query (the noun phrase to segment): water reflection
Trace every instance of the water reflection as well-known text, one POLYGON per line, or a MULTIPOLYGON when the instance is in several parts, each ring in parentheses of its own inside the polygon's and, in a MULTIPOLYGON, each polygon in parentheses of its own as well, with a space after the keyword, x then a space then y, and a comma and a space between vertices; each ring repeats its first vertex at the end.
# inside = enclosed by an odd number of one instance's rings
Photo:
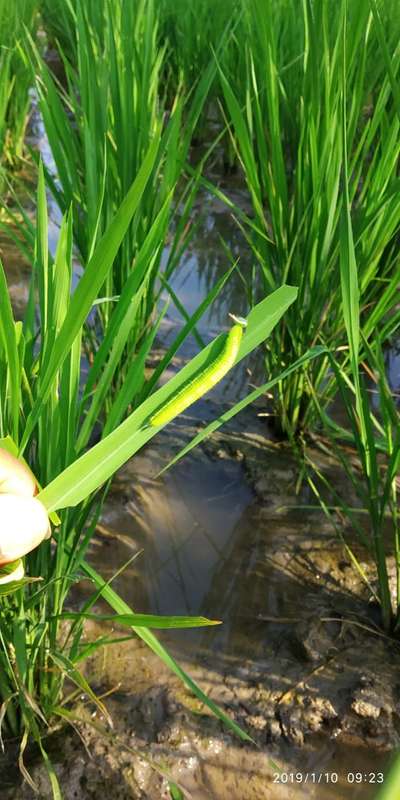
MULTIPOLYGON (((159 636, 186 669, 221 703, 227 702, 270 731, 281 727, 279 745, 273 743, 272 755, 289 770, 339 773, 338 784, 273 786, 268 777, 268 791, 275 800, 282 797, 334 800, 373 797, 374 786, 350 785, 347 774, 356 770, 371 771, 385 768, 386 753, 362 748, 358 740, 343 742, 337 710, 358 687, 361 673, 383 644, 372 636, 363 643, 363 665, 359 658, 349 628, 328 618, 348 616, 351 583, 346 591, 336 576, 342 548, 321 517, 292 508, 282 514, 279 507, 290 488, 291 461, 265 453, 265 471, 270 476, 272 501, 268 509, 257 501, 245 482, 240 462, 221 456, 210 459, 197 450, 160 479, 154 477, 167 458, 172 438, 178 444, 184 433, 173 425, 168 437, 160 435, 157 445, 136 456, 118 475, 91 558, 104 576, 109 578, 132 552, 144 552, 113 585, 136 611, 201 614, 223 620, 223 626, 195 631, 165 632, 159 636), (298 717, 314 706, 317 733, 304 732, 298 717), (276 495, 276 481, 282 482, 286 471, 287 480, 280 497, 276 495)), ((230 796, 242 799, 247 765, 233 748, 224 746, 219 755, 213 752, 201 761, 204 786, 197 777, 192 787, 196 797, 203 797, 202 786, 215 787, 210 797, 228 797, 223 783, 233 781, 230 796)), ((127 688, 137 667, 133 649, 126 648, 125 664, 127 688)), ((249 778, 265 774, 265 767, 254 760, 249 768, 249 778)), ((352 600, 360 613, 364 608, 355 595, 352 600)), ((185 424, 195 427, 196 421, 192 415, 185 424)), ((389 660, 382 650, 382 664, 389 660)))

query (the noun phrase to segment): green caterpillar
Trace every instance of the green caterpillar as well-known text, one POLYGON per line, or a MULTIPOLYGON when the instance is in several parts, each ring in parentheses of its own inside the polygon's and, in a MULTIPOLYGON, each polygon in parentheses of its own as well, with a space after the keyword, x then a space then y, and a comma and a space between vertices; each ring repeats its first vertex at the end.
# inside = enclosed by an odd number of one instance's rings
POLYGON ((221 380, 233 365, 238 352, 244 328, 247 324, 246 320, 229 315, 237 322, 228 333, 224 347, 216 359, 206 369, 203 373, 193 379, 157 412, 150 419, 150 426, 165 425, 206 393, 221 380))

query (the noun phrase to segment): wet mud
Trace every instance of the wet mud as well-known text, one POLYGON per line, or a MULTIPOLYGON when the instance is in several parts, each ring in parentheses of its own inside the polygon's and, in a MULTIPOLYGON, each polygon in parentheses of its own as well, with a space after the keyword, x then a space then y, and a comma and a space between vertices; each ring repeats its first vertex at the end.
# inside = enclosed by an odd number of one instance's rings
MULTIPOLYGON (((107 579, 136 552, 141 553, 112 585, 137 612, 201 614, 222 620, 221 627, 158 634, 180 664, 223 709, 255 740, 255 745, 239 742, 137 638, 101 649, 86 665, 86 673, 98 695, 110 693, 104 701, 115 725, 112 735, 95 707, 82 700, 75 712, 77 733, 54 734, 50 752, 68 800, 75 797, 91 800, 107 791, 109 798, 168 798, 167 779, 138 754, 164 767, 194 800, 245 800, 319 798, 326 800, 372 798, 400 736, 400 645, 381 634, 375 607, 349 561, 344 548, 320 512, 296 508, 311 502, 306 489, 295 495, 298 467, 287 449, 276 443, 254 410, 231 422, 230 426, 158 479, 155 475, 198 427, 198 421, 188 415, 118 472, 91 550, 91 560, 107 579), (356 784, 357 772, 368 777, 368 783, 356 784), (271 759, 282 769, 280 779, 271 759), (104 735, 92 725, 104 727, 104 735)), ((32 773, 41 786, 42 798, 50 797, 41 766, 34 764, 32 773)), ((104 633, 104 624, 90 623, 85 634, 91 642, 104 633)), ((31 788, 23 787, 6 795, 7 800, 33 797, 31 788)), ((201 416, 216 414, 217 409, 205 400, 201 416)))

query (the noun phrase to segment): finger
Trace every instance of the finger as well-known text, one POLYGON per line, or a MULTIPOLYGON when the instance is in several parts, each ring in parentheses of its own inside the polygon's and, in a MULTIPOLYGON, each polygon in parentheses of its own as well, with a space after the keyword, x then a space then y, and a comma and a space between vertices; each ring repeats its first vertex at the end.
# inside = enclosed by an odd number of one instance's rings
POLYGON ((15 570, 5 575, 1 575, 1 567, 0 570, 0 585, 6 584, 8 583, 22 580, 25 574, 23 562, 21 560, 15 570))
POLYGON ((6 493, 31 497, 35 494, 37 488, 35 478, 25 464, 13 456, 5 450, 0 447, 0 493, 6 493))
POLYGON ((14 561, 35 549, 42 541, 50 536, 51 532, 49 520, 46 509, 37 498, 20 496, 9 494, 0 494, 0 565, 14 561))

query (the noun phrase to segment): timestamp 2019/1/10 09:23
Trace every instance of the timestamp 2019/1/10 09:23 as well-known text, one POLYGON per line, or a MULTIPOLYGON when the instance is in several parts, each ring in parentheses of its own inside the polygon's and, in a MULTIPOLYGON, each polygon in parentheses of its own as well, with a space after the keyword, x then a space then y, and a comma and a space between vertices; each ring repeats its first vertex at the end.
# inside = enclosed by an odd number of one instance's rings
MULTIPOLYGON (((298 772, 290 772, 274 773, 273 782, 286 784, 291 783, 306 783, 319 784, 338 783, 340 775, 336 772, 308 772, 304 773, 298 772)), ((359 784, 363 783, 368 784, 381 784, 384 780, 384 774, 381 772, 359 772, 350 772, 346 774, 345 779, 349 784, 359 784)))

